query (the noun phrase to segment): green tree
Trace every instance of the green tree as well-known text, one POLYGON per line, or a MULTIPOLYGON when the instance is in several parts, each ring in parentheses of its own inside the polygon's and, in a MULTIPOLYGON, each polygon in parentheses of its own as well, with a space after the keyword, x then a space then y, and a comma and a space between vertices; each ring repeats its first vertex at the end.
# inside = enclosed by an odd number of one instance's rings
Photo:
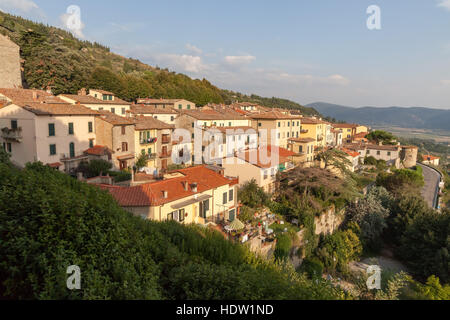
POLYGON ((257 208, 267 204, 269 199, 268 195, 264 191, 261 187, 258 186, 256 181, 257 180, 253 179, 245 183, 239 188, 238 193, 238 198, 243 204, 252 208, 257 208))

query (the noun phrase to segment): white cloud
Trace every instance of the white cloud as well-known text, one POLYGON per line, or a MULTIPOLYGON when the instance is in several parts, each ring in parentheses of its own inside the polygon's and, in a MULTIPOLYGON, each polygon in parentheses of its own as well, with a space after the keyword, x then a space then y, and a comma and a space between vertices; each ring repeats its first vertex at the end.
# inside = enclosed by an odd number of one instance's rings
POLYGON ((440 7, 444 8, 450 11, 450 0, 440 0, 437 6, 440 7))
POLYGON ((30 12, 30 11, 39 9, 38 5, 34 2, 30 0, 0 0, 0 8, 2 11, 15 10, 13 9, 18 10, 24 12, 30 12))
POLYGON ((67 9, 66 13, 60 16, 60 19, 63 25, 63 27, 71 32, 77 37, 81 38, 85 38, 84 33, 83 35, 83 30, 85 26, 81 19, 81 11, 79 7, 75 5, 70 5, 67 9))
POLYGON ((187 45, 186 43, 186 48, 191 52, 198 55, 202 54, 202 50, 197 47, 196 46, 189 43, 187 45))
POLYGON ((450 86, 450 80, 441 80, 441 84, 444 86, 450 86))
POLYGON ((256 59, 256 57, 250 55, 246 55, 244 56, 225 56, 225 58, 224 59, 227 64, 234 66, 238 66, 250 63, 256 59))
POLYGON ((172 54, 161 54, 156 56, 153 58, 159 62, 157 63, 163 63, 167 65, 172 69, 180 69, 186 72, 199 73, 207 70, 208 66, 202 62, 202 57, 183 54, 184 55, 172 54))

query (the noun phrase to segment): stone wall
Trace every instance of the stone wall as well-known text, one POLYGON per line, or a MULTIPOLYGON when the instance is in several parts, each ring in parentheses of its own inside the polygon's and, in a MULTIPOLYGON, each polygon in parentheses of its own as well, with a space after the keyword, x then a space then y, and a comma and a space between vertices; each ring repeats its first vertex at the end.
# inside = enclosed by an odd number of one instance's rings
POLYGON ((315 231, 316 235, 323 234, 330 234, 337 230, 343 221, 344 214, 339 212, 340 213, 335 213, 335 207, 333 206, 326 210, 318 217, 314 217, 315 227, 315 231))
POLYGON ((0 34, 0 88, 14 88, 21 87, 22 85, 21 67, 20 60, 20 48, 13 42, 9 38, 4 36, 0 34))

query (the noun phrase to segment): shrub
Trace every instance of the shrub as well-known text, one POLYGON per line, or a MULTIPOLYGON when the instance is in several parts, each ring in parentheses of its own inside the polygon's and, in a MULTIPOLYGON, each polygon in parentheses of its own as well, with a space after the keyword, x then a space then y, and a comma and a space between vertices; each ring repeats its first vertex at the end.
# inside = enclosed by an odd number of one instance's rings
POLYGON ((277 236, 277 242, 276 247, 274 252, 274 256, 276 260, 280 261, 288 259, 290 252, 291 247, 292 245, 292 241, 290 236, 285 234, 282 234, 277 236))
POLYGON ((315 258, 308 258, 304 259, 299 269, 300 272, 304 272, 308 274, 308 275, 311 279, 320 278, 321 278, 322 274, 323 274, 324 266, 322 262, 319 259, 315 258))

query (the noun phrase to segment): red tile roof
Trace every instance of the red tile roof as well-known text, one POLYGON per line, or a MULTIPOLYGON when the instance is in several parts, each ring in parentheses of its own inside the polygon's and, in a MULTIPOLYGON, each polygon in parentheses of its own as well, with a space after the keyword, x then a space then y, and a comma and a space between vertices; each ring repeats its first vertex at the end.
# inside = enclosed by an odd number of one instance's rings
POLYGON ((100 119, 109 123, 115 126, 124 125, 134 125, 134 122, 130 119, 117 115, 116 114, 109 111, 103 110, 99 110, 100 116, 98 119, 100 119))
POLYGON ((139 130, 163 129, 174 129, 174 125, 171 125, 156 119, 150 116, 147 117, 143 116, 140 116, 133 118, 133 120, 135 124, 135 130, 141 131, 139 130))
POLYGON ((423 159, 427 161, 433 160, 440 159, 440 157, 429 155, 423 155, 423 159))
POLYGON ((100 114, 96 111, 81 105, 75 105, 67 103, 56 103, 22 102, 16 102, 15 104, 30 112, 31 112, 39 116, 51 115, 54 116, 65 116, 69 115, 88 116, 97 116, 100 114))
POLYGON ((73 100, 81 104, 91 104, 112 105, 130 105, 130 103, 116 97, 114 97, 114 100, 104 100, 88 95, 78 95, 64 94, 59 95, 61 96, 73 100))
POLYGON ((95 145, 95 146, 84 151, 85 154, 93 155, 98 156, 106 155, 111 153, 111 151, 105 146, 95 145))
POLYGON ((158 206, 201 193, 211 189, 226 185, 234 185, 237 179, 230 179, 202 165, 184 169, 176 170, 184 176, 154 182, 132 187, 124 187, 100 185, 100 188, 108 190, 121 206, 128 207, 158 206), (197 183, 197 193, 192 192, 191 184, 197 183), (184 187, 184 182, 188 182, 188 191, 184 187), (164 198, 164 191, 167 191, 167 198, 164 198))
POLYGON ((280 119, 302 119, 302 117, 300 116, 294 116, 289 114, 285 114, 279 111, 273 110, 274 111, 264 112, 266 113, 254 114, 250 115, 251 118, 256 119, 265 119, 269 120, 280 119))
POLYGON ((361 155, 357 152, 350 150, 351 149, 342 148, 342 151, 349 155, 350 156, 354 157, 354 158, 359 156, 361 155))
POLYGON ((176 115, 179 113, 178 112, 171 108, 158 108, 154 106, 150 105, 137 104, 133 104, 130 108, 130 112, 136 114, 171 114, 176 115))

